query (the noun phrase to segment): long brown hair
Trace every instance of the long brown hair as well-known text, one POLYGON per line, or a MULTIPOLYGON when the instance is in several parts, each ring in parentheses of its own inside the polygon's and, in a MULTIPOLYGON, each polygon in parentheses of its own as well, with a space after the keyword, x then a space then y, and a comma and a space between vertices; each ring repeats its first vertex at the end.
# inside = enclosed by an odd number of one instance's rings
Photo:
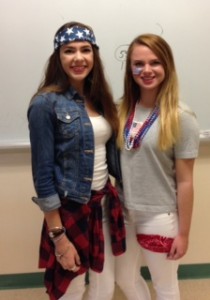
MULTIPOLYGON (((110 124, 115 134, 117 135, 119 125, 116 106, 114 103, 111 90, 105 77, 103 64, 101 60, 98 47, 92 45, 93 52, 94 58, 94 63, 93 68, 90 73, 85 80, 84 93, 87 98, 91 100, 96 110, 104 115, 104 116, 110 124)), ((45 92, 64 93, 69 89, 70 85, 68 77, 64 71, 61 65, 59 51, 60 51, 58 47, 51 55, 48 60, 46 68, 44 77, 35 95, 45 92)), ((87 28, 93 32, 91 27, 82 23, 73 21, 65 24, 60 27, 55 34, 55 35, 66 28, 70 28, 76 26, 87 28)))
POLYGON ((141 90, 133 78, 131 70, 131 56, 133 49, 136 45, 144 45, 153 51, 161 61, 165 72, 165 78, 162 84, 161 84, 159 92, 157 96, 157 102, 160 108, 160 124, 159 143, 159 148, 164 151, 173 146, 179 137, 180 133, 179 119, 178 115, 179 97, 178 81, 175 66, 173 55, 170 47, 166 41, 160 36, 153 34, 142 34, 144 35, 137 36, 131 43, 128 49, 126 63, 126 67, 124 81, 124 91, 119 109, 120 125, 118 139, 118 144, 121 148, 124 142, 123 135, 125 124, 130 111, 134 108, 136 102, 140 97, 141 90))

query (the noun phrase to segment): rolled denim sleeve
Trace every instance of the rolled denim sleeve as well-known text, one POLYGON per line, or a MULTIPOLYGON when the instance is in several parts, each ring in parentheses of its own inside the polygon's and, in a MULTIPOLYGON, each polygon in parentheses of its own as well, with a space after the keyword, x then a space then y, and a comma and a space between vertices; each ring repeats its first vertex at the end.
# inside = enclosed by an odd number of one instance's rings
POLYGON ((60 206, 60 202, 58 194, 56 194, 49 197, 45 198, 32 197, 32 201, 38 205, 42 211, 47 212, 51 211, 52 210, 58 209, 61 205, 60 206))
POLYGON ((34 185, 37 195, 37 199, 35 196, 33 199, 34 202, 38 204, 40 208, 44 211, 49 211, 58 208, 60 205, 60 200, 56 190, 55 183, 55 127, 56 121, 55 114, 53 108, 52 102, 47 99, 47 94, 43 94, 35 97, 32 103, 29 108, 28 112, 28 116, 30 137, 31 148, 32 162, 32 170, 34 185))

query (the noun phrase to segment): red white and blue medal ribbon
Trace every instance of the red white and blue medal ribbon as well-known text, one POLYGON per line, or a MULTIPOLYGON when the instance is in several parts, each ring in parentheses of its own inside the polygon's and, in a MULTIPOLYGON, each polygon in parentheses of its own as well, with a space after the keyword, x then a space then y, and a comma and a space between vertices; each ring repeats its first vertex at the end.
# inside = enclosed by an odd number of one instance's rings
POLYGON ((133 112, 130 115, 126 123, 124 133, 125 145, 125 149, 128 150, 135 149, 139 147, 141 143, 141 142, 152 125, 157 118, 159 114, 159 107, 157 106, 155 106, 154 110, 151 112, 143 124, 135 134, 135 135, 132 134, 134 129, 136 125, 136 122, 134 122, 135 110, 134 108, 133 112))

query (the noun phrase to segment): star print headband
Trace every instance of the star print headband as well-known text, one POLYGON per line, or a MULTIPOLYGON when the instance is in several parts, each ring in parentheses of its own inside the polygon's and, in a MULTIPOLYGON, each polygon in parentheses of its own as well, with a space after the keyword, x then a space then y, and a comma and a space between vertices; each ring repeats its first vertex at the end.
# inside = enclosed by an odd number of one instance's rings
POLYGON ((90 29, 78 26, 73 26, 75 27, 67 28, 66 28, 58 33, 55 37, 54 40, 54 48, 55 50, 64 44, 66 44, 70 42, 79 41, 86 41, 90 43, 97 48, 99 48, 96 42, 96 39, 94 34, 90 29))

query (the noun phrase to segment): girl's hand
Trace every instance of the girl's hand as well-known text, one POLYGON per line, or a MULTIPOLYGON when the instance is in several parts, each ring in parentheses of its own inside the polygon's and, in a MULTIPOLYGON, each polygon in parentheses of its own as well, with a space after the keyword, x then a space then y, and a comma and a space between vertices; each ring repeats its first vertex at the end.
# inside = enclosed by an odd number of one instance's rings
POLYGON ((188 237, 179 235, 177 235, 174 240, 172 244, 172 246, 170 252, 168 254, 168 259, 175 260, 179 259, 185 255, 187 251, 188 245, 188 237))
POLYGON ((55 253, 57 260, 65 270, 68 270, 73 272, 77 272, 80 268, 80 264, 81 264, 79 255, 78 254, 76 249, 73 244, 69 241, 66 235, 64 233, 64 236, 55 243, 55 253))

